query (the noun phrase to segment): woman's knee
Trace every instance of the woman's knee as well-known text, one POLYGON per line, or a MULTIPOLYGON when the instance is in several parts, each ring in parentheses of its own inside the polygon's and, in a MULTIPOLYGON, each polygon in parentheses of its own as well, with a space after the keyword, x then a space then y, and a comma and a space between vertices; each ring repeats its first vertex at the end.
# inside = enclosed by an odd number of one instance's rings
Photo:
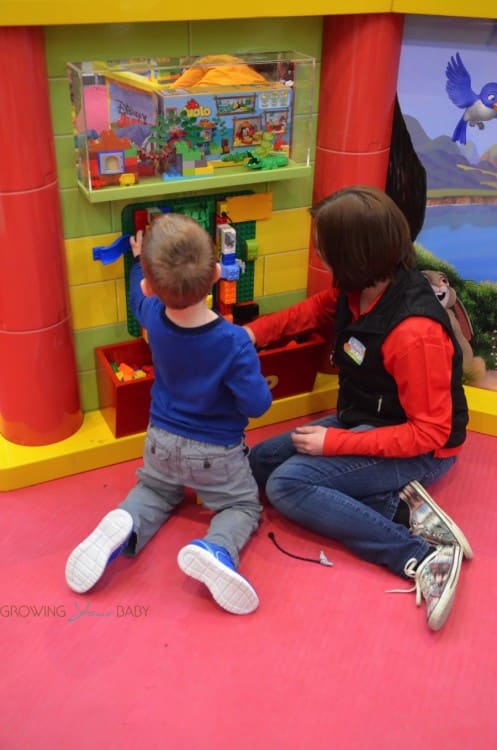
POLYGON ((265 490, 268 501, 276 508, 288 507, 294 503, 294 499, 300 483, 291 477, 283 476, 276 470, 269 478, 266 484, 265 490))

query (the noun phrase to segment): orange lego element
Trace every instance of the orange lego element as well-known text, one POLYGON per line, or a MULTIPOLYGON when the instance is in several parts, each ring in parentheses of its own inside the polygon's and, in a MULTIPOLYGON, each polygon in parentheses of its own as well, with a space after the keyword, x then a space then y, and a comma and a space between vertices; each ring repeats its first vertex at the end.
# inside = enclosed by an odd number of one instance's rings
POLYGON ((118 370, 122 374, 124 382, 127 382, 134 379, 135 375, 134 369, 130 366, 123 362, 119 364, 118 370))
POLYGON ((218 297, 219 301, 225 304, 230 305, 236 303, 236 281, 229 281, 224 279, 220 279, 218 283, 218 297))
POLYGON ((226 206, 225 212, 233 223, 262 220, 271 218, 272 212, 272 193, 258 193, 248 195, 227 197, 223 202, 226 206))

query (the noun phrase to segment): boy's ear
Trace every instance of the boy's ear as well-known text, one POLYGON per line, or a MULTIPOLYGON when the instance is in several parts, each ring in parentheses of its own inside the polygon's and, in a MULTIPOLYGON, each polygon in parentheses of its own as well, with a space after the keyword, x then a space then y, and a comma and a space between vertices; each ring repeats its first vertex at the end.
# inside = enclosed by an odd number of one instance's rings
POLYGON ((217 282, 221 277, 221 265, 220 263, 216 263, 216 267, 215 274, 213 282, 213 284, 217 282))
POLYGON ((154 293, 149 284, 146 278, 142 278, 141 283, 140 281, 141 290, 144 295, 144 296, 149 297, 154 296, 154 293))

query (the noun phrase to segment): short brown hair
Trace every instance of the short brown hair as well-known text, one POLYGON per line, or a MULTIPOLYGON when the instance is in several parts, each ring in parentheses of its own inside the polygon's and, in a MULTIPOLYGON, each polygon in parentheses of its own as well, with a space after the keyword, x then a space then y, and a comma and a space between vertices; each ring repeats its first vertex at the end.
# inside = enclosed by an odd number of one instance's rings
POLYGON ((416 256, 407 221, 401 210, 385 192, 375 187, 357 185, 342 189, 330 195, 311 208, 316 230, 317 252, 332 271, 334 285, 345 290, 363 289, 381 281, 393 279, 399 266, 410 269, 416 266, 416 256))
POLYGON ((213 240, 205 229, 192 218, 186 215, 171 213, 167 213, 153 221, 144 238, 142 250, 142 265, 145 276, 155 294, 171 309, 184 309, 199 302, 209 294, 215 279, 217 260, 213 240))

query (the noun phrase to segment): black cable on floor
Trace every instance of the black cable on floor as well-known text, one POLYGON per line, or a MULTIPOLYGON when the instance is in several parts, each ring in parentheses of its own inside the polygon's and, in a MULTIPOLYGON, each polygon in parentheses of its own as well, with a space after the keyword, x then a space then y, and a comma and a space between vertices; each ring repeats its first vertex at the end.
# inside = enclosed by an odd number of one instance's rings
POLYGON ((321 550, 319 558, 310 558, 302 556, 289 552, 280 546, 275 537, 275 533, 269 531, 268 536, 277 548, 281 552, 295 559, 318 564, 324 565, 329 567, 333 566, 333 563, 327 559, 325 553, 321 550))

